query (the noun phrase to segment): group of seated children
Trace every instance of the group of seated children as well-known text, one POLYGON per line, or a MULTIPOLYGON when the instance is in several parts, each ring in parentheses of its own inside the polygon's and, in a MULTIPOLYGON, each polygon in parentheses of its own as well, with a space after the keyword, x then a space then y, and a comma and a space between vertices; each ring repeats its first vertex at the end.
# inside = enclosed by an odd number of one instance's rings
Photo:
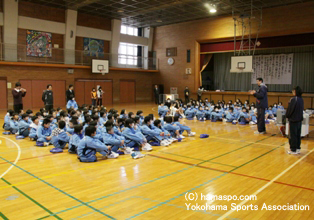
POLYGON ((154 114, 143 117, 143 111, 139 110, 136 114, 132 112, 127 113, 124 108, 119 115, 117 110, 111 108, 109 112, 103 107, 83 106, 77 109, 73 106, 66 111, 59 108, 48 112, 44 109, 42 109, 34 115, 32 110, 27 110, 25 114, 23 110, 16 114, 13 110, 8 110, 4 120, 3 128, 6 130, 5 134, 14 134, 21 138, 29 137, 31 141, 36 141, 36 146, 45 146, 52 145, 56 148, 63 149, 68 145, 68 152, 77 154, 81 162, 93 162, 97 160, 96 155, 96 151, 108 158, 116 158, 122 154, 131 154, 133 158, 139 158, 145 156, 137 152, 141 149, 147 151, 152 151, 152 146, 168 146, 176 141, 180 141, 184 138, 183 133, 185 130, 190 137, 195 135, 188 126, 180 122, 180 116, 165 116, 162 120, 154 119, 154 114))
MULTIPOLYGON (((234 103, 230 100, 226 105, 225 101, 218 101, 217 105, 213 101, 209 102, 207 98, 205 101, 199 100, 201 101, 190 100, 192 101, 184 105, 180 99, 174 102, 169 102, 169 100, 165 103, 161 103, 158 107, 158 113, 161 118, 168 116, 176 116, 180 118, 185 118, 191 120, 196 119, 200 121, 210 120, 214 122, 218 121, 231 122, 235 124, 239 122, 239 124, 257 124, 257 112, 255 107, 255 103, 248 104, 250 103, 247 99, 244 104, 238 99, 234 103)), ((268 108, 265 112, 265 119, 267 123, 269 119, 270 120, 276 120, 277 109, 284 109, 281 102, 277 105, 276 103, 268 108)))

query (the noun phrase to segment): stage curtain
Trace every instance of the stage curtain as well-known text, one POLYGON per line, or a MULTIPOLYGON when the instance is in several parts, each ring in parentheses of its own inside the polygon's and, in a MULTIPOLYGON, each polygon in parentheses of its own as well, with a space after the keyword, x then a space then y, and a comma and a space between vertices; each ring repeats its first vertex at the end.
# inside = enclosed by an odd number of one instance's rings
POLYGON ((202 73, 205 69, 209 63, 211 59, 213 56, 213 54, 204 54, 206 55, 202 55, 201 58, 201 63, 200 61, 201 65, 200 78, 200 86, 202 86, 202 73))
MULTIPOLYGON (((255 53, 256 55, 269 54, 279 54, 294 53, 293 67, 292 80, 292 84, 286 85, 271 84, 267 85, 269 91, 274 92, 291 92, 292 88, 298 85, 302 88, 304 92, 313 93, 314 91, 314 79, 313 75, 314 71, 314 46, 309 46, 305 47, 283 48, 260 50, 256 50, 255 53)), ((218 89, 228 91, 247 91, 251 89, 256 89, 257 86, 251 84, 251 73, 230 73, 231 63, 231 58, 233 55, 233 53, 218 53, 214 55, 214 81, 215 89, 218 89)))

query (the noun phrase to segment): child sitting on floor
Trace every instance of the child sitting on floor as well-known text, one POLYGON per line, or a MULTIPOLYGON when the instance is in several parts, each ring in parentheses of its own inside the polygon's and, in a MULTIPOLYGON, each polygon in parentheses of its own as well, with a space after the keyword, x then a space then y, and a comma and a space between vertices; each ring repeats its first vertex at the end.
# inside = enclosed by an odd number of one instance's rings
POLYGON ((123 154, 132 154, 133 152, 133 151, 130 147, 126 147, 124 143, 125 143, 125 139, 115 134, 114 131, 113 127, 106 127, 106 133, 103 134, 103 139, 105 144, 111 146, 111 150, 116 153, 123 154))
POLYGON ((77 148, 79 143, 84 137, 84 135, 82 133, 83 127, 80 125, 75 125, 74 128, 74 133, 70 138, 68 150, 69 153, 73 153, 77 154, 77 148))
POLYGON ((30 125, 30 131, 29 136, 30 140, 35 141, 36 141, 38 137, 37 135, 37 131, 39 124, 39 118, 37 116, 33 116, 32 119, 32 123, 30 125))
POLYGON ((151 151, 152 149, 151 145, 147 143, 147 141, 143 134, 139 131, 134 129, 134 120, 132 119, 127 119, 125 122, 125 128, 122 133, 126 140, 126 145, 129 147, 133 148, 142 147, 142 150, 151 151))
POLYGON ((36 145, 39 146, 47 146, 52 143, 51 142, 52 136, 51 138, 52 131, 50 125, 51 121, 47 118, 43 120, 43 124, 37 129, 37 137, 38 137, 36 145))
POLYGON ((56 148, 60 148, 63 149, 70 140, 70 134, 64 130, 66 125, 65 121, 59 121, 58 126, 58 128, 55 128, 52 132, 52 137, 51 142, 56 148))
POLYGON ((30 125, 29 122, 29 118, 28 114, 24 114, 23 113, 22 118, 19 122, 19 135, 21 135, 25 137, 28 137, 29 135, 29 129, 30 125))
POLYGON ((96 162, 97 160, 96 153, 98 152, 102 155, 107 157, 108 158, 113 159, 118 157, 120 155, 110 150, 112 146, 107 146, 99 140, 95 138, 96 134, 96 127, 94 126, 88 126, 85 131, 85 137, 79 142, 77 150, 80 162, 96 162))
POLYGON ((179 126, 180 130, 179 133, 180 131, 180 137, 183 138, 185 137, 182 135, 184 131, 186 131, 189 137, 195 136, 196 133, 195 132, 191 132, 191 128, 187 126, 183 123, 180 123, 180 118, 176 116, 173 119, 173 125, 175 125, 179 126))

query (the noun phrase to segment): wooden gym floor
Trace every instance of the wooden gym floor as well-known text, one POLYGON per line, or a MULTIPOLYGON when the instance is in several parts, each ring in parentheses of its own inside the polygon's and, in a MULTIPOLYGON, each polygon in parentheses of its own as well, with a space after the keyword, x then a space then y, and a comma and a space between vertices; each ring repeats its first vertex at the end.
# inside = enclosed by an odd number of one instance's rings
MULTIPOLYGON (((154 147, 154 151, 146 153, 146 158, 134 160, 128 155, 121 156, 117 159, 101 160, 95 163, 79 163, 76 156, 68 153, 50 154, 51 147, 35 147, 33 142, 27 140, 16 140, 14 136, 7 136, 0 134, 0 215, 0 219, 134 219, 297 219, 313 219, 314 215, 314 132, 310 133, 310 137, 302 140, 302 150, 299 156, 287 155, 288 140, 279 134, 279 129, 273 124, 267 125, 267 135, 254 135, 257 126, 232 125, 220 122, 205 122, 185 121, 197 133, 196 137, 186 137, 183 142, 173 144, 169 147, 154 147), (255 201, 209 201, 201 200, 200 196, 208 194, 220 196, 227 195, 235 196, 256 195, 255 201), (285 205, 290 204, 309 205, 310 211, 272 211, 262 210, 263 203, 267 205, 285 205), (187 204, 196 205, 207 205, 226 205, 228 210, 187 210, 187 204), (246 207, 258 205, 258 210, 250 211, 246 210, 234 211, 230 209, 232 203, 246 207), (206 133, 211 136, 207 139, 199 139, 201 133, 206 133), (198 197, 196 201, 187 201, 186 197, 192 199, 198 197)), ((129 111, 143 110, 145 115, 156 112, 157 107, 149 103, 135 105, 113 106, 117 109, 125 108, 129 111)), ((1 111, 1 126, 5 112, 1 111)))

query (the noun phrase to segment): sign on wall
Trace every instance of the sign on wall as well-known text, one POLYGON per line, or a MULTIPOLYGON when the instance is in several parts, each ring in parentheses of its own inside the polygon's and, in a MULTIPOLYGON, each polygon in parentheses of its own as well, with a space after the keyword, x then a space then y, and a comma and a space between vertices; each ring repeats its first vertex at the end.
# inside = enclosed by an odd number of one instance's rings
POLYGON ((27 56, 38 57, 52 57, 52 35, 51 33, 35 31, 33 30, 27 30, 26 42, 27 48, 27 56))
POLYGON ((254 56, 253 59, 253 65, 254 73, 252 73, 252 77, 251 82, 252 84, 256 84, 256 78, 260 78, 259 77, 263 78, 265 84, 291 84, 292 78, 293 58, 293 54, 277 54, 273 55, 262 55, 254 56))
POLYGON ((104 40, 100 40, 91 38, 84 38, 83 41, 84 51, 84 55, 89 56, 91 56, 99 58, 104 57, 104 40))

